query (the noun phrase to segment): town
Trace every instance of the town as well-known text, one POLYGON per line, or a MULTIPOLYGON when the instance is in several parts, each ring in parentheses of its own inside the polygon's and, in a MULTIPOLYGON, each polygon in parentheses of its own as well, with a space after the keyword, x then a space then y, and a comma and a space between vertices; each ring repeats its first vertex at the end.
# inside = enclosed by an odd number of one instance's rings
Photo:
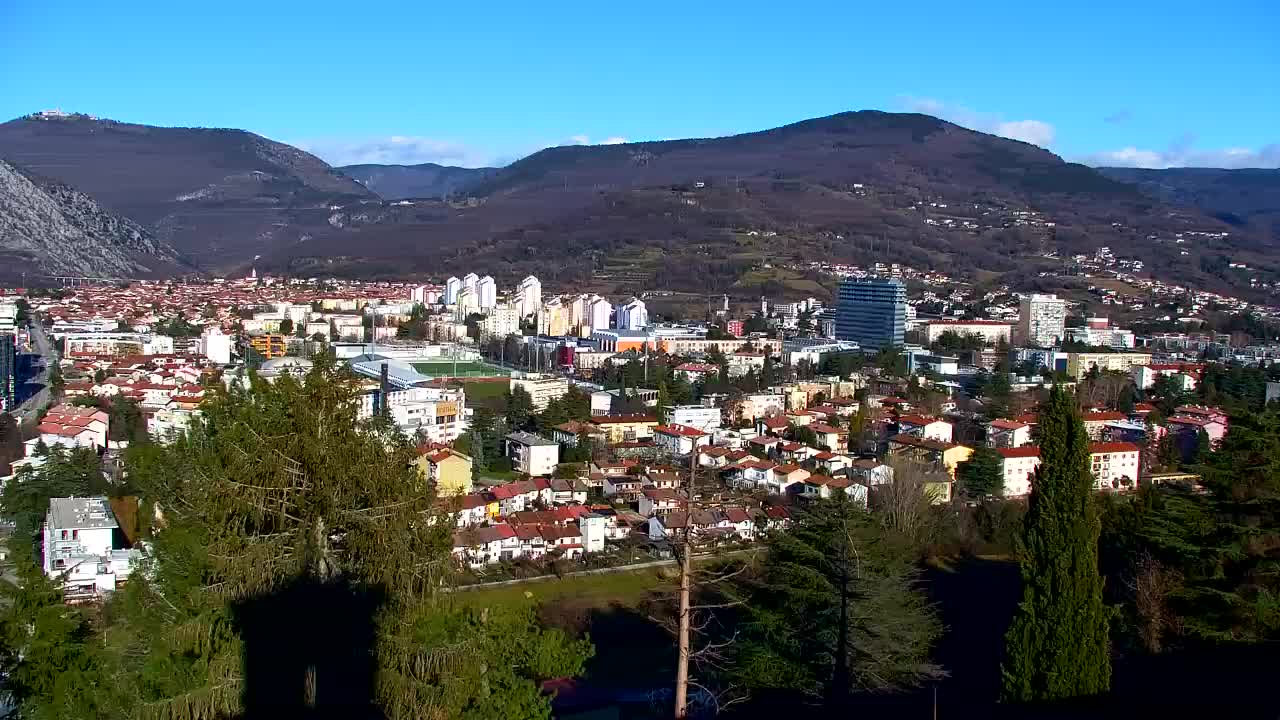
MULTIPOLYGON (((1090 464, 1097 493, 1130 493, 1149 483, 1197 481, 1181 468, 1223 440, 1232 416, 1202 391, 1207 383, 1224 393, 1224 375, 1280 357, 1280 345, 1213 332, 1135 334, 1052 294, 1011 295, 1008 304, 981 302, 986 317, 976 317, 958 289, 940 307, 938 286, 884 265, 879 273, 840 271, 834 303, 761 301, 751 314, 734 316, 728 297, 703 319, 658 318, 639 297, 609 299, 595 294, 546 294, 534 276, 500 292, 494 278, 473 273, 438 284, 345 282, 250 276, 234 280, 83 285, 45 292, 9 293, 0 309, 0 369, 5 375, 3 406, 20 421, 3 484, 21 484, 59 449, 92 451, 113 483, 121 481, 122 458, 131 443, 166 443, 188 430, 212 395, 308 373, 317 354, 330 356, 349 371, 362 420, 385 419, 417 447, 416 469, 454 525, 453 556, 470 583, 671 558, 673 535, 689 531, 709 548, 744 548, 790 522, 795 507, 840 493, 865 508, 906 474, 937 504, 1028 497, 1039 461, 1038 410, 1051 383, 1073 390, 1090 440, 1090 464), (48 388, 23 398, 20 366, 46 373, 48 388)), ((43 526, 43 571, 63 582, 67 602, 97 602, 127 581, 146 545, 119 517, 137 518, 139 498, 103 496, 50 498, 43 526)), ((1262 403, 1280 398, 1280 378, 1271 365, 1262 403)))

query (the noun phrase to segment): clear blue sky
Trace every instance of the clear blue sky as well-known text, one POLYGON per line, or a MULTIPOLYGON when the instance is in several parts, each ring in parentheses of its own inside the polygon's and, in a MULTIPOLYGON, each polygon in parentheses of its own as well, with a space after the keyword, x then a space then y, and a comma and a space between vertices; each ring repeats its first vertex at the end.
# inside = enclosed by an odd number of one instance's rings
POLYGON ((1280 1, 934 2, 535 2, 297 2, 274 0, 208 2, 64 0, 0 0, 0 117, 55 107, 147 124, 240 127, 311 149, 332 162, 438 160, 462 165, 511 159, 546 145, 716 135, 755 130, 850 109, 927 110, 970 126, 1037 142, 1070 159, 1153 165, 1184 164, 1280 165, 1280 1))

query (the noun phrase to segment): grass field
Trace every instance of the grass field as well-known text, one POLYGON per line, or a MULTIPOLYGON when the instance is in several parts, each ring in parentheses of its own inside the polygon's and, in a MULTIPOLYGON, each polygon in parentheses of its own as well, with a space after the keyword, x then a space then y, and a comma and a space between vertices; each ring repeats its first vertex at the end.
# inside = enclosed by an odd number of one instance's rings
POLYGON ((660 567, 628 572, 568 577, 481 590, 458 592, 459 601, 469 605, 519 605, 554 602, 564 600, 600 608, 616 605, 631 607, 637 604, 651 591, 657 588, 667 580, 663 573, 674 573, 674 567, 660 567))
POLYGON ((445 361, 438 362, 421 362, 412 364, 415 370, 424 375, 431 377, 506 377, 510 375, 509 371, 497 366, 479 362, 460 362, 456 363, 445 361))

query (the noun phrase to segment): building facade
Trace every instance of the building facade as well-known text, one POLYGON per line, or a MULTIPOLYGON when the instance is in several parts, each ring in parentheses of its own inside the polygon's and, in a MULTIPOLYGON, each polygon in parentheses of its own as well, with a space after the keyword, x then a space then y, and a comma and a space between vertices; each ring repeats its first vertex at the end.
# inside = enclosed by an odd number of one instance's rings
POLYGON ((906 319, 906 287, 901 281, 893 279, 871 279, 867 280, 845 280, 839 284, 836 323, 836 335, 838 339, 855 342, 865 350, 876 350, 887 347, 901 346, 904 340, 906 319))
POLYGON ((1039 347, 1052 347, 1060 343, 1065 335, 1065 323, 1067 311, 1065 301, 1052 294, 1032 294, 1021 298, 1020 303, 1019 328, 1018 338, 1020 342, 1039 347))

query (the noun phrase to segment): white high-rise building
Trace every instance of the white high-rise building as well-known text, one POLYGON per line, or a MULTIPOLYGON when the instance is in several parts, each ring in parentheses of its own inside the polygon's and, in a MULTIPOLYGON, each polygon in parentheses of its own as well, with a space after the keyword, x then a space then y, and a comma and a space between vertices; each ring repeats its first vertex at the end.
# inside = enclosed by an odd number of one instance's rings
POLYGON ((444 304, 448 305, 452 305, 456 303, 458 294, 462 287, 462 281, 455 276, 451 276, 446 282, 445 289, 445 295, 444 304))
POLYGON ((412 288, 410 292, 410 299, 413 304, 427 304, 427 297, 428 285, 420 285, 412 288))
POLYGON ((465 275, 462 279, 462 287, 471 289, 473 292, 476 291, 479 280, 479 277, 473 272, 465 275))
POLYGON ((480 310, 477 293, 474 288, 469 288, 464 286, 459 290, 454 307, 454 313, 455 321, 461 323, 465 322, 468 316, 480 310))
POLYGON ((230 364, 231 342, 231 336, 223 334, 218 327, 209 327, 202 335, 200 345, 203 353, 209 361, 216 364, 225 365, 230 364))
POLYGON ((540 281, 532 275, 525 278, 520 284, 515 302, 517 311, 521 317, 527 317, 538 312, 542 306, 542 294, 540 281))
POLYGON ((613 307, 610 302, 598 296, 592 296, 588 314, 590 332, 609 329, 613 307))
POLYGON ((633 297, 631 301, 618 308, 617 328, 627 330, 641 330, 649 324, 646 305, 642 300, 633 297))
POLYGON ((504 338, 511 334, 520 334, 520 318, 514 307, 508 303, 501 303, 485 310, 486 316, 479 326, 484 337, 491 337, 504 338))
POLYGON ((1026 345, 1049 348, 1055 346, 1065 337, 1066 302, 1051 294, 1033 294, 1020 298, 1019 341, 1026 345))
POLYGON ((492 308, 497 304, 496 285, 494 280, 491 276, 487 275, 479 279, 476 287, 479 305, 480 309, 487 309, 492 308))

